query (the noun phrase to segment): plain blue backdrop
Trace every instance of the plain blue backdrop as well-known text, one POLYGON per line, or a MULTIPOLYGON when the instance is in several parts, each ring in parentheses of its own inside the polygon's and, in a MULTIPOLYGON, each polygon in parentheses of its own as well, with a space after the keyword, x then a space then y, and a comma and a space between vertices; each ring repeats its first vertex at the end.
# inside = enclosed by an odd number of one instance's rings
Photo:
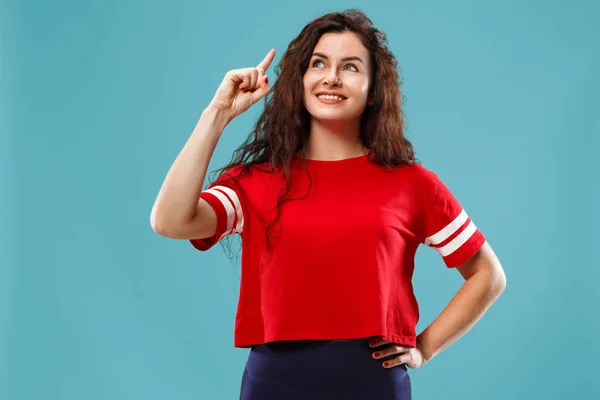
MULTIPOLYGON (((359 7, 386 33, 403 75, 407 134, 423 164, 441 177, 488 239, 506 271, 508 288, 470 332, 421 368, 411 371, 414 399, 600 399, 599 258, 599 194, 600 76, 600 7, 597 1, 407 1, 383 2, 307 1, 295 4, 279 2, 109 1, 17 1, 2 1, 1 25, 0 211, 0 398, 9 400, 184 399, 237 399, 241 375, 249 350, 233 348, 233 328, 239 288, 239 261, 230 261, 220 244, 203 254, 184 241, 168 239, 153 232, 149 224, 150 211, 166 173, 228 70, 256 66, 272 47, 278 51, 268 75, 275 82, 274 66, 305 24, 324 13, 359 7)), ((421 245, 416 257, 415 290, 421 308, 420 333, 442 310, 463 282, 457 271, 446 268, 437 252, 421 245)), ((262 101, 227 126, 209 167, 209 173, 226 164, 252 128, 263 108, 262 101)), ((236 255, 240 240, 233 240, 236 255)))

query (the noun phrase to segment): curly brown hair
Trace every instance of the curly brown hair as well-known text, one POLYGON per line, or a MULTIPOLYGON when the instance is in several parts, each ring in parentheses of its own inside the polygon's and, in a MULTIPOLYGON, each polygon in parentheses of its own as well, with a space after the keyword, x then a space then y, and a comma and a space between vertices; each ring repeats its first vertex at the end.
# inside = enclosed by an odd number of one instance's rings
MULTIPOLYGON (((370 152, 371 161, 383 167, 390 168, 402 165, 418 163, 411 143, 405 136, 401 89, 402 81, 399 76, 397 60, 387 46, 387 35, 375 28, 369 18, 359 9, 354 8, 345 11, 326 14, 308 23, 296 38, 291 41, 279 64, 274 69, 277 76, 269 94, 264 98, 264 109, 253 130, 243 144, 234 151, 231 163, 213 172, 220 174, 236 166, 241 176, 246 173, 254 166, 265 163, 271 172, 282 170, 286 183, 279 193, 276 218, 268 225, 265 233, 268 253, 269 247, 269 232, 272 226, 279 218, 282 202, 291 189, 290 171, 293 157, 299 152, 305 155, 310 129, 311 117, 304 105, 303 99, 304 93, 303 78, 316 45, 323 34, 350 32, 356 34, 370 54, 372 69, 372 82, 369 97, 374 99, 374 103, 366 107, 361 117, 360 136, 363 144, 370 152)), ((304 160, 302 166, 308 175, 304 160)))

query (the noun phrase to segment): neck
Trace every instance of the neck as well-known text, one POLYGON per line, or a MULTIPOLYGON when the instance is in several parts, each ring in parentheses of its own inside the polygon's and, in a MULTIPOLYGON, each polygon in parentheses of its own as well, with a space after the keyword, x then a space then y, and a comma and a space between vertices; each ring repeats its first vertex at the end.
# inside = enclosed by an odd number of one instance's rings
MULTIPOLYGON (((302 157, 307 159, 320 160, 338 160, 355 157, 368 154, 368 149, 364 146, 360 137, 360 119, 348 121, 324 121, 313 119, 312 120, 306 152, 302 157)), ((299 152, 298 156, 302 155, 299 152)))

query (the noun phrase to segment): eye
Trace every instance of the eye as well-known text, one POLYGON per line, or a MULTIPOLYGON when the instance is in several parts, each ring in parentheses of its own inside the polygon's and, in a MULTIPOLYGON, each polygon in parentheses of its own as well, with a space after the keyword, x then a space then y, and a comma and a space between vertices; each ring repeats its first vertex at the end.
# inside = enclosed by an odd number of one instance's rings
MULTIPOLYGON (((313 61, 313 62, 311 66, 314 67, 315 67, 317 63, 324 63, 320 60, 317 60, 313 61)), ((348 67, 349 66, 355 68, 356 71, 358 71, 358 68, 353 64, 348 64, 344 67, 348 67)))

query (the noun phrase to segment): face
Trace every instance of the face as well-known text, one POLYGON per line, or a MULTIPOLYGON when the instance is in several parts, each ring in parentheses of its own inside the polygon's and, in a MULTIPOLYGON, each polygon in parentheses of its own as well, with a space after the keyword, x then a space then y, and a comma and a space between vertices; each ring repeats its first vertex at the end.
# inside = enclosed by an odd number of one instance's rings
POLYGON ((359 118, 367 105, 372 103, 368 97, 371 80, 371 68, 368 51, 362 44, 358 36, 350 32, 341 33, 327 33, 322 36, 316 45, 303 78, 304 90, 304 105, 313 118, 324 120, 350 120, 359 118), (316 97, 321 93, 336 93, 343 97, 343 101, 316 97))

